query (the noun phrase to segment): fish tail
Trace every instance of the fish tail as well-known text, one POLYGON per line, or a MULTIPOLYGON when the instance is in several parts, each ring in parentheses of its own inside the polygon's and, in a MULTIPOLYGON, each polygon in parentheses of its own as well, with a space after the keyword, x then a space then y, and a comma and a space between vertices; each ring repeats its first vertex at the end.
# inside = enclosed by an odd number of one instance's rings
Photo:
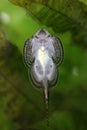
POLYGON ((46 116, 47 122, 47 126, 49 126, 49 89, 47 81, 45 81, 47 80, 43 81, 43 92, 45 104, 46 110, 46 116))

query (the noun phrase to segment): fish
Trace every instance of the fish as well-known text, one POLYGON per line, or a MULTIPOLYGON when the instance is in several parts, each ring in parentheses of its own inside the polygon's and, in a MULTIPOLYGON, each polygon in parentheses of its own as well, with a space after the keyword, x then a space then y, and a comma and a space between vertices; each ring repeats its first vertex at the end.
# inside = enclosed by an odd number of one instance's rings
POLYGON ((24 44, 23 53, 23 58, 26 66, 28 70, 28 74, 30 75, 31 79, 32 82, 35 87, 39 89, 42 89, 44 98, 44 100, 46 108, 46 114, 48 125, 49 123, 49 119, 48 121, 49 116, 48 112, 49 104, 49 92, 50 88, 51 88, 57 84, 58 80, 58 69, 63 60, 64 56, 64 51, 63 46, 61 40, 57 37, 52 35, 45 29, 39 29, 32 37, 27 39, 24 44))

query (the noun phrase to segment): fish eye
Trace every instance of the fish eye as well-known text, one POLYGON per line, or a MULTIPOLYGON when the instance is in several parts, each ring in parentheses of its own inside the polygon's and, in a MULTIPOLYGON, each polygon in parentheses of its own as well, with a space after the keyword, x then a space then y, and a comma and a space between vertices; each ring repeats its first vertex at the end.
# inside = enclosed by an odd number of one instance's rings
POLYGON ((36 38, 38 39, 39 38, 36 34, 35 37, 36 38))
POLYGON ((51 37, 50 33, 47 37, 51 37))

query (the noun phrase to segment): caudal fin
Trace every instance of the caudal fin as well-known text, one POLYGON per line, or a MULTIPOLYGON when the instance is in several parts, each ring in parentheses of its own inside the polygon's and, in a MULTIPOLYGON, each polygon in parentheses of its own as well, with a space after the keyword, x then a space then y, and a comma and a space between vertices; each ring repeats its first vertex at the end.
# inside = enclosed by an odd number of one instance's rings
POLYGON ((47 126, 49 126, 49 110, 48 112, 49 106, 49 92, 48 83, 47 85, 46 81, 44 81, 43 86, 43 91, 45 104, 46 110, 46 116, 47 122, 47 126))

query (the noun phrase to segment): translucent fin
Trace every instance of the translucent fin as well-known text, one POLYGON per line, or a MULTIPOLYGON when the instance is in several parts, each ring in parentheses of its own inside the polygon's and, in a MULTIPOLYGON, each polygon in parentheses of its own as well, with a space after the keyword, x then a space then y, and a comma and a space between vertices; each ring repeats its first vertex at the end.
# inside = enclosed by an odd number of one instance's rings
POLYGON ((53 41, 54 41, 53 45, 55 50, 55 55, 53 57, 54 62, 59 66, 62 62, 64 58, 64 51, 63 46, 61 40, 57 37, 53 37, 53 41))
POLYGON ((27 39, 25 42, 23 50, 23 56, 24 62, 27 67, 31 67, 30 66, 34 60, 33 55, 32 57, 32 52, 31 39, 27 39))

